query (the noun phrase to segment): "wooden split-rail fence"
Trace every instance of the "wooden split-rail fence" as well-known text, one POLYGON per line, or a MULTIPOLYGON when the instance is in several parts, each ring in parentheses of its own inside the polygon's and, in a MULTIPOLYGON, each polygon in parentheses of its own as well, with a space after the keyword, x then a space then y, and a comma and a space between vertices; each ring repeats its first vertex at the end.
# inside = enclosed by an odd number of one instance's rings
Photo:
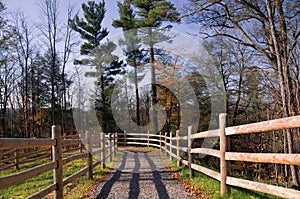
MULTIPOLYGON (((36 147, 28 146, 25 148, 15 148, 11 150, 0 150, 0 171, 6 170, 13 167, 17 170, 19 170, 21 165, 28 163, 30 163, 42 160, 51 160, 51 146, 46 146, 36 147)), ((77 152, 80 153, 85 149, 84 145, 82 142, 78 143, 74 142, 76 143, 63 144, 62 153, 64 155, 73 154, 77 152)), ((68 136, 63 136, 62 139, 72 139, 79 138, 79 136, 77 135, 66 135, 68 136)))
POLYGON ((42 173, 52 169, 54 173, 54 183, 48 187, 29 197, 30 198, 41 198, 55 190, 55 198, 63 198, 63 186, 71 182, 75 179, 87 173, 88 178, 93 178, 92 169, 101 163, 104 168, 107 157, 111 160, 116 153, 118 145, 137 145, 157 147, 172 159, 177 160, 178 167, 181 164, 188 166, 190 178, 194 176, 194 171, 201 172, 219 181, 220 181, 221 195, 225 195, 230 190, 230 186, 239 187, 269 194, 285 198, 300 198, 300 191, 288 188, 237 178, 230 176, 230 166, 229 161, 242 161, 262 163, 268 163, 294 165, 300 166, 300 154, 262 153, 253 153, 229 152, 229 144, 230 136, 283 130, 287 129, 300 128, 300 116, 291 117, 231 127, 227 127, 227 114, 220 114, 219 119, 219 129, 192 134, 192 127, 188 128, 187 136, 179 136, 179 131, 176 131, 176 135, 169 133, 150 134, 150 132, 143 134, 131 133, 125 132, 121 134, 112 134, 106 135, 101 132, 101 148, 93 151, 92 133, 86 132, 86 139, 61 139, 59 126, 52 126, 52 139, 0 139, 0 150, 7 149, 20 149, 29 147, 51 146, 53 158, 52 162, 41 165, 28 170, 7 176, 0 177, 0 189, 6 188, 10 186, 16 185, 42 173), (78 172, 62 180, 62 166, 67 163, 80 158, 87 158, 87 166, 78 172), (220 172, 214 171, 203 166, 197 165, 194 161, 194 155, 201 154, 213 156, 220 159, 220 172), (220 150, 207 148, 192 148, 192 142, 196 139, 210 138, 217 137, 220 139, 220 150), (62 146, 84 143, 87 149, 86 153, 82 153, 62 158, 62 146), (92 156, 101 152, 101 160, 93 163, 92 156), (182 156, 183 152, 189 155, 184 159, 182 156), (181 141, 187 145, 182 147, 181 141))
MULTIPOLYGON (((38 199, 43 197, 54 191, 54 195, 56 199, 60 199, 63 198, 63 187, 86 173, 89 179, 93 179, 93 169, 97 166, 101 164, 103 168, 105 168, 106 160, 112 161, 113 156, 115 156, 117 151, 117 134, 115 133, 106 134, 102 133, 97 134, 90 132, 86 132, 85 139, 62 139, 60 126, 56 125, 52 127, 52 138, 50 139, 8 138, 0 138, 0 150, 9 150, 1 155, 6 154, 31 147, 31 148, 40 147, 51 147, 52 151, 52 161, 17 173, 2 177, 0 177, 0 189, 4 189, 19 184, 40 174, 53 169, 53 177, 54 183, 40 191, 28 197, 29 198, 34 198, 38 199), (86 167, 64 179, 63 178, 63 165, 82 158, 86 158, 86 167), (81 152, 83 143, 86 147, 86 152, 73 155, 63 158, 63 153, 62 149, 65 147, 78 145, 81 152), (93 156, 100 155, 101 159, 93 163, 93 156), (96 143, 95 143, 94 140, 101 141, 96 143), (96 135, 96 140, 92 137, 96 135)), ((18 163, 19 156, 16 152, 17 156, 13 158, 17 161, 14 165, 18 168, 19 162, 18 163)), ((39 150, 34 152, 36 153, 44 152, 39 150)))
POLYGON ((295 128, 300 128, 300 116, 291 117, 243 125, 238 126, 226 127, 228 118, 227 114, 220 114, 219 119, 219 129, 192 134, 192 127, 188 127, 188 132, 186 136, 179 136, 179 131, 176 131, 176 135, 165 133, 160 133, 159 135, 147 133, 148 134, 142 134, 128 133, 124 132, 124 136, 119 136, 119 144, 130 145, 138 145, 158 147, 166 153, 166 155, 169 155, 170 159, 175 158, 179 167, 181 163, 188 166, 190 178, 194 176, 194 170, 205 174, 221 182, 220 185, 221 195, 224 196, 230 190, 230 186, 234 186, 265 193, 285 198, 300 198, 300 191, 288 188, 232 177, 230 175, 230 166, 229 161, 241 161, 261 163, 268 163, 294 165, 300 166, 300 154, 263 153, 254 153, 228 152, 230 136, 255 133, 263 133, 272 131, 276 131, 295 128), (197 154, 201 154, 213 156, 220 159, 220 173, 194 163, 194 156, 197 154), (192 148, 192 142, 196 139, 210 138, 213 137, 219 137, 220 141, 220 150, 208 148, 192 148), (180 141, 182 141, 185 140, 187 144, 185 147, 181 146, 180 141), (187 153, 187 160, 181 157, 183 153, 187 153))

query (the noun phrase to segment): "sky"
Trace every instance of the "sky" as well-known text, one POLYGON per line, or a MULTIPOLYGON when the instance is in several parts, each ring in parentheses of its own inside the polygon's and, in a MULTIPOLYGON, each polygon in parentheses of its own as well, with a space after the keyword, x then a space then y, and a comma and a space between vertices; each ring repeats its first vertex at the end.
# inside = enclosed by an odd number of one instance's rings
MULTIPOLYGON (((22 10, 29 21, 35 22, 39 22, 39 8, 38 3, 42 0, 2 0, 6 6, 8 11, 18 10, 22 10)), ((110 32, 110 35, 116 34, 121 31, 117 29, 113 28, 111 24, 114 19, 118 19, 118 12, 117 1, 124 1, 122 0, 105 0, 106 8, 106 15, 103 22, 103 27, 107 27, 110 32)), ((61 19, 66 19, 66 12, 69 4, 71 5, 82 14, 81 8, 81 4, 89 0, 60 0, 59 2, 61 19)), ((174 26, 174 30, 176 30, 187 34, 191 33, 192 35, 196 34, 196 30, 194 25, 189 25, 182 24, 174 26)), ((183 0, 171 0, 175 5, 182 4, 183 0)))
MULTIPOLYGON (((5 5, 6 5, 7 9, 7 11, 22 10, 27 18, 31 21, 34 22, 39 22, 39 9, 38 2, 40 2, 40 0, 2 0, 5 5)), ((116 30, 111 26, 113 19, 117 19, 118 15, 117 2, 117 0, 105 0, 107 12, 103 22, 103 27, 107 27, 112 33, 114 33, 118 31, 116 30)), ((59 3, 61 19, 66 19, 66 18, 67 13, 66 12, 69 5, 70 5, 74 6, 75 10, 81 12, 81 4, 85 2, 87 2, 87 0, 60 0, 59 3)))

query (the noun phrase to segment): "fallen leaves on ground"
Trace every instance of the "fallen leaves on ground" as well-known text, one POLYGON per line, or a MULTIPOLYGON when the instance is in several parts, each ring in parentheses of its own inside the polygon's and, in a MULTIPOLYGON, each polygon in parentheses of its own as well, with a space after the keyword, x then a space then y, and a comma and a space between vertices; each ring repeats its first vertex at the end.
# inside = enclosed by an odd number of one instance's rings
POLYGON ((174 179, 181 183, 182 187, 186 189, 186 191, 190 193, 199 198, 204 199, 212 199, 215 192, 215 190, 211 190, 207 191, 202 187, 199 187, 195 185, 192 185, 191 181, 190 180, 186 180, 182 178, 182 174, 176 169, 172 167, 168 168, 173 172, 170 173, 174 179))

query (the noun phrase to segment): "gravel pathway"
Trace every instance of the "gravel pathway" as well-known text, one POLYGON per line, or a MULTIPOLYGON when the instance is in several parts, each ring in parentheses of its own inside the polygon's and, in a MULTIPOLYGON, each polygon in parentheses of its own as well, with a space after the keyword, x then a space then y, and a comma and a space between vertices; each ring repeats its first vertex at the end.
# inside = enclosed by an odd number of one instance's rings
POLYGON ((180 183, 170 175, 171 171, 163 160, 163 157, 157 152, 152 151, 146 152, 124 149, 119 149, 122 157, 121 161, 111 173, 94 187, 91 198, 102 199, 106 198, 115 199, 122 199, 124 198, 135 199, 139 198, 144 199, 148 198, 151 199, 159 198, 164 199, 183 199, 196 198, 187 193, 180 183))

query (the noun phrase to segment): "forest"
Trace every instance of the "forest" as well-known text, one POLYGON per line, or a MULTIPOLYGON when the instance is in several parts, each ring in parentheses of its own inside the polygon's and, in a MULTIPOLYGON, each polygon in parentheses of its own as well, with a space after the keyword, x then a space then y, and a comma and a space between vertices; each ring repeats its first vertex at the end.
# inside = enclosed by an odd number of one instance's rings
MULTIPOLYGON (((118 16, 113 17, 112 27, 120 31, 123 39, 115 42, 109 39, 111 35, 107 27, 102 24, 107 12, 107 1, 88 1, 79 8, 70 5, 67 9, 63 9, 67 17, 63 19, 59 0, 38 0, 39 23, 33 24, 22 11, 8 12, 9 8, 0 0, 0 138, 8 137, 23 138, 40 138, 51 137, 51 125, 61 125, 63 134, 70 135, 79 133, 84 129, 81 125, 91 126, 91 117, 89 109, 94 109, 99 123, 103 132, 138 131, 149 123, 154 124, 150 131, 173 133, 182 126, 182 118, 193 118, 193 115, 181 114, 184 107, 182 100, 177 94, 186 90, 184 82, 188 82, 196 97, 185 96, 186 103, 194 104, 200 116, 196 121, 195 131, 200 132, 211 128, 216 112, 229 112, 228 126, 232 126, 298 115, 300 111, 300 2, 291 0, 257 0, 253 1, 239 0, 191 0, 179 1, 157 0, 119 0, 117 4, 118 16), (217 72, 221 83, 222 97, 220 109, 214 112, 212 90, 200 69, 186 64, 185 58, 198 59, 187 53, 178 55, 159 47, 160 42, 171 43, 176 40, 168 32, 181 24, 191 27, 193 39, 210 58, 207 63, 207 71, 211 67, 217 72), (73 107, 76 95, 87 88, 82 78, 91 78, 94 89, 91 94, 80 98, 78 104, 84 106, 75 122, 74 113, 81 107, 73 107), (113 116, 116 105, 125 116, 121 119, 124 123, 128 122, 127 129, 123 129, 113 116), (150 84, 141 86, 146 78, 151 79, 150 84), (159 114, 160 109, 152 108, 160 105, 165 114, 159 114), (120 84, 122 88, 118 94, 113 93, 120 84), (172 89, 172 85, 178 85, 178 93, 172 89), (123 49, 118 55, 114 54, 117 48, 123 49), (116 102, 114 95, 121 95, 116 102)), ((231 151, 300 153, 300 132, 298 128, 281 132, 238 136, 231 139, 231 151)), ((232 174, 252 179, 290 186, 299 187, 300 169, 296 166, 239 162, 232 164, 232 174)), ((206 158, 206 163, 214 167, 216 160, 206 158)))

